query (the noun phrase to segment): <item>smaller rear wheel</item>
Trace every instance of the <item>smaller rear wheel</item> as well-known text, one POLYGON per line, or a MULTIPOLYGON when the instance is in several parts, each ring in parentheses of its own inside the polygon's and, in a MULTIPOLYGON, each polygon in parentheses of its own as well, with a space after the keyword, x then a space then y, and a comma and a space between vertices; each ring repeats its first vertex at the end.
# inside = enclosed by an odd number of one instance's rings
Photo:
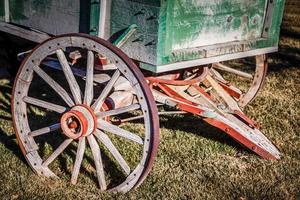
POLYGON ((266 76, 268 66, 266 56, 264 55, 257 55, 259 56, 242 59, 229 61, 218 63, 213 63, 211 71, 211 75, 231 96, 237 101, 240 108, 244 108, 255 98, 262 87, 266 76))

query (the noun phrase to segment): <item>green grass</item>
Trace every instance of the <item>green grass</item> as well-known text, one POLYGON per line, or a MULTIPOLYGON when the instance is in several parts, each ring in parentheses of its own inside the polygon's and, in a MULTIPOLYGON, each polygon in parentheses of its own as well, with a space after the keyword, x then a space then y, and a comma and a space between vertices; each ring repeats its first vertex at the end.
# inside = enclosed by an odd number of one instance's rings
MULTIPOLYGON (((60 180, 55 180, 43 178, 36 175, 27 164, 17 144, 11 122, 10 105, 11 83, 5 79, 0 80, 0 199, 7 199, 151 199, 300 199, 300 58, 299 54, 300 44, 300 39, 285 36, 281 37, 281 44, 290 53, 286 57, 284 53, 272 54, 269 59, 270 65, 265 87, 257 98, 246 108, 246 113, 261 124, 261 130, 283 152, 283 157, 277 161, 268 161, 264 160, 242 147, 223 133, 214 128, 209 126, 196 117, 179 115, 161 118, 161 140, 158 155, 153 170, 144 183, 138 188, 124 195, 118 194, 101 193, 95 183, 90 177, 93 171, 81 175, 77 185, 73 186, 64 178, 60 180)), ((45 114, 38 112, 41 116, 45 114)))

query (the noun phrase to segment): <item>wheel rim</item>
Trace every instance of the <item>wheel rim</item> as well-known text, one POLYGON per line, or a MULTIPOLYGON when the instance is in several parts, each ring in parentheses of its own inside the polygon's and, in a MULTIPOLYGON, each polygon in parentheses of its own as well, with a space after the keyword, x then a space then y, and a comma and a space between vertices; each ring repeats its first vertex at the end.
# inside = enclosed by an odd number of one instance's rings
MULTIPOLYGON (((115 192, 125 192, 138 185, 143 181, 151 169, 158 146, 158 133, 159 129, 157 111, 153 97, 140 71, 126 55, 106 41, 83 34, 71 34, 61 36, 48 40, 36 47, 24 61, 21 66, 14 84, 12 103, 13 122, 19 145, 29 164, 38 174, 49 177, 56 176, 56 170, 49 167, 56 161, 58 156, 66 154, 65 150, 72 144, 77 143, 77 148, 73 165, 70 169, 72 183, 76 183, 84 157, 88 157, 85 150, 89 147, 93 159, 98 182, 102 190, 110 189, 115 192), (107 117, 127 113, 128 111, 141 112, 144 116, 144 122, 139 133, 134 133, 107 121, 107 117), (46 109, 46 119, 49 111, 59 117, 58 122, 36 129, 32 128, 38 121, 32 122, 33 109, 46 109), (125 94, 132 93, 132 104, 102 112, 106 103, 107 97, 111 97, 115 93, 125 94), (61 132, 64 138, 53 151, 46 156, 42 156, 41 148, 38 144, 38 138, 45 138, 61 132), (74 52, 75 49, 80 51, 82 59, 86 64, 86 72, 84 82, 78 80, 78 71, 85 73, 80 67, 76 69, 70 63, 67 53, 74 52), (94 69, 95 54, 104 55, 110 62, 116 66, 116 70, 104 71, 96 73, 94 69), (104 153, 110 153, 109 156, 122 172, 122 182, 115 183, 111 173, 104 170, 110 169, 103 159, 104 153), (131 141, 132 145, 141 144, 135 152, 127 151, 137 158, 134 162, 127 162, 122 155, 125 151, 122 147, 124 140, 131 141), (131 91, 117 90, 117 84, 121 76, 130 83, 131 91), (62 70, 58 73, 51 74, 47 65, 49 59, 59 64, 62 70), (41 80, 50 89, 37 98, 29 95, 40 95, 38 91, 43 89, 42 85, 37 87, 40 83, 36 80, 41 80), (97 84, 95 76, 106 74, 109 78, 105 84, 97 84), (53 98, 48 93, 58 96, 54 101, 40 99, 43 95, 53 98), (64 87, 57 77, 65 77, 68 88, 64 87), (121 140, 120 145, 113 144, 121 140), (64 104, 58 103, 60 98, 64 104), (103 90, 98 91, 98 86, 103 90)), ((82 67, 82 62, 77 64, 82 67)), ((117 174, 118 180, 121 175, 117 174)))
POLYGON ((243 109, 245 107, 256 97, 258 93, 261 89, 264 83, 268 67, 265 55, 258 55, 248 63, 246 63, 247 67, 244 69, 245 63, 243 63, 243 60, 234 60, 233 62, 217 63, 213 64, 212 67, 211 74, 214 79, 218 81, 218 82, 238 103, 239 107, 243 109), (231 80, 230 82, 227 80, 231 80))

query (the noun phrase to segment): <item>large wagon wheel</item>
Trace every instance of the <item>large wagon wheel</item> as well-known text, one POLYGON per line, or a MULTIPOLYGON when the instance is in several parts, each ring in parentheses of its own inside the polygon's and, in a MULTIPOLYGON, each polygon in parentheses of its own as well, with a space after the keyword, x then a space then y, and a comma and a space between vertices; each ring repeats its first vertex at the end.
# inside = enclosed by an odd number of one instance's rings
POLYGON ((74 185, 77 181, 80 171, 84 171, 92 176, 81 176, 89 181, 97 181, 102 191, 108 189, 117 192, 125 192, 138 185, 143 181, 151 169, 158 146, 158 135, 159 128, 157 110, 153 96, 142 74, 132 61, 123 53, 108 42, 101 39, 82 34, 69 34, 50 39, 37 46, 23 62, 16 78, 13 91, 12 104, 13 122, 19 145, 29 164, 39 175, 50 177, 58 177, 69 178, 74 185), (143 123, 135 126, 118 126, 110 122, 111 116, 123 114, 130 112, 139 112, 143 114, 143 123), (107 98, 115 94, 131 94, 132 104, 121 107, 108 109, 107 98), (117 69, 105 71, 98 71, 94 70, 97 55, 104 55, 117 69), (70 55, 75 52, 80 58, 71 64, 70 55), (117 83, 126 80, 127 88, 118 88, 117 83), (49 61, 57 65, 57 69, 49 68, 49 61))
POLYGON ((266 76, 268 66, 265 55, 257 55, 259 56, 242 59, 213 64, 211 72, 213 78, 218 81, 219 84, 237 101, 239 106, 243 108, 246 106, 255 98, 262 87, 266 76))

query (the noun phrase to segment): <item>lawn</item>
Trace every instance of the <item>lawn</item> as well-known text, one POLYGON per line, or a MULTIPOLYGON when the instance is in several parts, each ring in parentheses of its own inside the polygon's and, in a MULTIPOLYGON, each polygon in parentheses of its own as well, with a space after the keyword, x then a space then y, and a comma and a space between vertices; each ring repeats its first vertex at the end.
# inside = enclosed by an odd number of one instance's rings
POLYGON ((82 180, 76 185, 71 185, 66 179, 56 180, 43 178, 36 175, 27 164, 17 144, 12 126, 10 107, 12 84, 9 79, 0 79, 0 199, 109 199, 113 198, 124 199, 300 199, 300 33, 299 29, 300 13, 300 1, 290 0, 287 4, 280 45, 282 51, 269 56, 269 70, 264 89, 256 99, 246 109, 247 114, 262 125, 261 131, 279 148, 283 155, 281 159, 276 161, 266 161, 241 146, 222 132, 206 124, 197 117, 186 115, 177 115, 160 118, 161 126, 161 139, 159 150, 153 170, 144 183, 138 188, 124 195, 120 194, 101 193, 94 181, 82 180))

